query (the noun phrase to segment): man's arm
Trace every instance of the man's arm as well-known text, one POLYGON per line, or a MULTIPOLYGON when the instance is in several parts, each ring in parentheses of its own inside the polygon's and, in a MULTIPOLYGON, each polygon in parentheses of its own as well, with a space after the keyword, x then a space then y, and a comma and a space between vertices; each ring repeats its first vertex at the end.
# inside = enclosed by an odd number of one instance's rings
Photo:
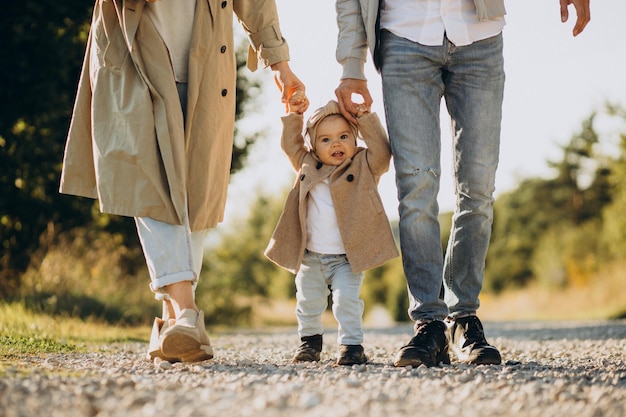
POLYGON ((352 101, 352 95, 356 94, 361 96, 365 105, 369 111, 373 101, 367 86, 367 81, 364 74, 364 69, 367 53, 367 40, 365 26, 360 10, 360 4, 358 0, 336 0, 338 34, 336 58, 342 67, 342 78, 338 87, 335 92, 341 113, 350 121, 358 123, 355 116, 358 112, 358 104, 352 101))

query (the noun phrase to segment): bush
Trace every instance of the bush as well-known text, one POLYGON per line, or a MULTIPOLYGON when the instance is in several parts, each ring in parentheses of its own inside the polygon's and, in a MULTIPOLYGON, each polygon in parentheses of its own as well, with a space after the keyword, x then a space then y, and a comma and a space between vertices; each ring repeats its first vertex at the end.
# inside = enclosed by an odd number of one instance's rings
POLYGON ((532 269, 536 282, 540 285, 547 288, 564 288, 571 285, 578 286, 584 286, 588 285, 599 268, 598 255, 598 249, 601 237, 597 232, 601 226, 599 220, 591 220, 577 227, 568 223, 557 225, 547 231, 539 241, 533 255, 532 262, 532 269))
POLYGON ((20 292, 20 296, 25 305, 33 310, 49 314, 102 320, 113 323, 140 324, 150 323, 153 318, 161 313, 161 305, 155 301, 152 293, 149 288, 149 278, 141 248, 126 246, 121 235, 81 228, 77 228, 70 231, 44 239, 31 265, 23 276, 20 292))

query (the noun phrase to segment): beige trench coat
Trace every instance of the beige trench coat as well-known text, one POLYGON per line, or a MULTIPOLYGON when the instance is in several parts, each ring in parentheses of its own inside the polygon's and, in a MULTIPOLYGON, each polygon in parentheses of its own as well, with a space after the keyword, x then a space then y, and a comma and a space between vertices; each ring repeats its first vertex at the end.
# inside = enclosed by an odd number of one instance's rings
POLYGON ((223 219, 231 160, 235 110, 236 68, 233 26, 233 14, 238 17, 251 41, 248 67, 253 70, 257 68, 257 58, 266 66, 289 59, 288 47, 281 34, 274 0, 197 0, 189 64, 187 118, 183 120, 172 67, 166 46, 144 10, 145 0, 97 0, 94 7, 93 18, 66 147, 60 189, 64 193, 98 199, 102 212, 135 217, 149 217, 172 224, 183 224, 187 206, 192 231, 213 227, 223 219))
POLYGON ((359 272, 376 267, 400 255, 399 254, 377 187, 381 175, 388 171, 391 155, 386 133, 375 112, 359 118, 359 129, 368 148, 358 148, 354 157, 345 161, 337 167, 322 164, 314 153, 309 151, 305 146, 302 134, 303 120, 301 115, 291 114, 282 118, 284 127, 281 145, 293 167, 298 173, 296 181, 286 200, 283 212, 267 248, 265 254, 271 261, 293 273, 297 272, 303 259, 307 237, 306 226, 307 199, 312 188, 321 181, 328 178, 333 202, 342 239, 348 260, 354 272, 359 272))

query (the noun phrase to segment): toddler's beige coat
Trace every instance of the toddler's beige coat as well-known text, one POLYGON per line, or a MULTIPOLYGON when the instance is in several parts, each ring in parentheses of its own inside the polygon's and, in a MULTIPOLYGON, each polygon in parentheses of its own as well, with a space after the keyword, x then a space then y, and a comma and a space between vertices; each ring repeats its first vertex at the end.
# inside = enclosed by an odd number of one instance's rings
POLYGON ((312 188, 321 181, 328 178, 339 227, 348 260, 355 273, 376 267, 398 256, 398 250, 377 187, 381 175, 388 171, 391 155, 386 133, 375 113, 367 114, 359 119, 359 127, 367 148, 359 147, 353 158, 346 160, 338 167, 322 164, 316 155, 307 149, 302 135, 303 125, 303 116, 293 113, 282 118, 284 127, 281 144, 293 167, 298 172, 296 181, 287 198, 283 211, 265 254, 271 261, 293 273, 299 269, 303 258, 306 242, 306 216, 308 195, 312 188))

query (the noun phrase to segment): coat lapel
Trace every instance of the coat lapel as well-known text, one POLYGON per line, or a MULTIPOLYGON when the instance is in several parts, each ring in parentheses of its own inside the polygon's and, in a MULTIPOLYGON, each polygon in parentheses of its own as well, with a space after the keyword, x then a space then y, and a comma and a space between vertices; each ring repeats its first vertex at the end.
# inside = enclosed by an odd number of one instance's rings
POLYGON ((189 91, 187 101, 188 114, 194 114, 198 99, 199 91, 200 75, 205 72, 205 67, 209 61, 208 56, 209 51, 206 40, 206 34, 210 33, 208 28, 213 25, 213 17, 211 2, 207 0, 197 0, 196 5, 195 14, 193 26, 192 39, 189 62, 189 91))
POLYGON ((128 48, 131 53, 133 49, 132 47, 139 23, 145 4, 145 0, 118 0, 115 2, 118 13, 118 17, 121 16, 120 22, 123 29, 124 37, 128 48), (122 5, 120 10, 119 2, 121 1, 122 5))

